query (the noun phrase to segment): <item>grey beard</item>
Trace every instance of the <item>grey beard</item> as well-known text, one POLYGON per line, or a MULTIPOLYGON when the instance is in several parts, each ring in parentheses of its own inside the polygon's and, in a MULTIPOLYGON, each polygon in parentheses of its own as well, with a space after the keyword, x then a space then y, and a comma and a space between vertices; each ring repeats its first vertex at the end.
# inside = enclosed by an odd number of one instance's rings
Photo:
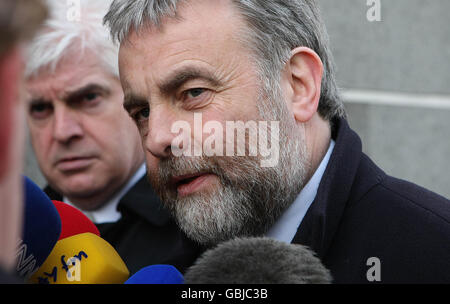
POLYGON ((303 160, 304 151, 300 152, 304 146, 297 139, 281 147, 287 147, 280 152, 280 160, 278 166, 265 168, 261 167, 257 157, 204 157, 196 158, 174 157, 160 162, 159 173, 159 186, 154 186, 164 204, 170 211, 183 231, 192 239, 204 245, 213 245, 235 237, 254 236, 260 236, 267 232, 279 217, 292 203, 303 187, 306 169, 303 160), (193 172, 210 172, 218 176, 220 183, 216 191, 195 194, 185 197, 177 198, 177 188, 168 186, 171 177, 187 174, 193 172))
POLYGON ((308 170, 308 157, 304 140, 298 132, 298 128, 293 120, 289 120, 286 112, 287 108, 278 105, 276 117, 280 117, 280 157, 277 167, 261 167, 259 157, 242 156, 212 157, 172 157, 160 160, 158 180, 150 176, 150 181, 164 204, 168 208, 182 230, 192 239, 204 245, 209 246, 237 237, 258 236, 265 234, 281 215, 292 203, 303 188, 308 170), (217 190, 194 194, 186 197, 178 198, 176 186, 170 184, 170 177, 188 174, 195 172, 209 172, 218 176, 220 183, 217 190))

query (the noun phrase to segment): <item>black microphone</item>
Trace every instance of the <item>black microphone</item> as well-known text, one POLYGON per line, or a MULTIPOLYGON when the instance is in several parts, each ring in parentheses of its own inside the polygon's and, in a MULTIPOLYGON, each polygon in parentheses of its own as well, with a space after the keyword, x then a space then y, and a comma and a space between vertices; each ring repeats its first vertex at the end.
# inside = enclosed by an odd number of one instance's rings
POLYGON ((324 267, 313 251, 302 245, 296 244, 289 244, 265 237, 255 238, 237 238, 220 244, 216 247, 205 252, 186 272, 184 277, 186 284, 330 284, 332 280, 330 272, 324 267))

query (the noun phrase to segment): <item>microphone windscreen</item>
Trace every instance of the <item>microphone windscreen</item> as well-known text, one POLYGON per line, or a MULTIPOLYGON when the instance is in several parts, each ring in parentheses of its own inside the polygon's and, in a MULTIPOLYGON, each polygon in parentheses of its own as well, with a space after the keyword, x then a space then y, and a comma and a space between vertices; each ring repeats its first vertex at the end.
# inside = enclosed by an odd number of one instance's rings
POLYGON ((74 207, 67 204, 59 201, 53 200, 53 203, 57 210, 61 219, 61 232, 59 238, 59 240, 75 235, 88 232, 95 234, 98 236, 100 236, 99 230, 91 220, 85 215, 80 211, 74 207))
POLYGON ((311 250, 304 246, 296 244, 290 244, 263 237, 258 238, 237 238, 220 244, 216 247, 205 252, 185 273, 185 284, 324 284, 331 283, 331 276, 329 272, 311 250))
POLYGON ((58 241, 50 255, 44 263, 30 279, 29 283, 48 284, 122 284, 129 278, 129 272, 125 264, 119 255, 111 245, 97 235, 90 233, 84 233, 62 239, 58 241))
POLYGON ((22 238, 19 242, 17 250, 17 262, 16 271, 21 277, 28 278, 38 267, 42 265, 52 250, 58 240, 61 230, 61 221, 58 212, 48 196, 32 181, 27 177, 24 176, 24 189, 25 193, 24 198, 24 222, 22 238))
POLYGON ((153 265, 145 267, 137 272, 126 281, 125 284, 183 284, 184 280, 182 275, 174 266, 170 265, 153 265))

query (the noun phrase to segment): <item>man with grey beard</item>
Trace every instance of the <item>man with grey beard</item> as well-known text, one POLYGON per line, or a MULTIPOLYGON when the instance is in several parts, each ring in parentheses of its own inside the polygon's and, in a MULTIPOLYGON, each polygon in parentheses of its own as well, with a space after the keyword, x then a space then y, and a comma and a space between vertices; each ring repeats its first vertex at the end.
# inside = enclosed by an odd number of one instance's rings
POLYGON ((335 84, 333 63, 327 33, 314 0, 277 0, 271 1, 249 0, 145 0, 141 1, 115 0, 103 21, 111 28, 111 36, 120 43, 119 61, 121 81, 125 96, 123 105, 138 127, 146 154, 149 180, 188 237, 204 245, 212 246, 235 237, 264 235, 289 243, 298 243, 311 247, 330 271, 335 283, 356 283, 379 282, 387 283, 450 282, 450 204, 446 199, 410 183, 389 177, 363 153, 359 137, 349 128, 344 108, 335 84), (217 124, 224 126, 231 122, 278 122, 279 128, 270 127, 266 133, 251 127, 245 128, 245 143, 230 134, 219 134, 217 124), (255 143, 254 134, 258 134, 257 142, 280 147, 278 162, 272 166, 262 166, 263 155, 250 153, 255 143), (231 143, 235 144, 246 156, 210 152, 231 143), (195 147, 202 147, 202 155, 195 154, 195 147), (194 126, 181 131, 180 125, 194 126), (202 117, 201 124, 195 119, 200 113, 202 117), (379 263, 372 267, 371 260, 379 263))

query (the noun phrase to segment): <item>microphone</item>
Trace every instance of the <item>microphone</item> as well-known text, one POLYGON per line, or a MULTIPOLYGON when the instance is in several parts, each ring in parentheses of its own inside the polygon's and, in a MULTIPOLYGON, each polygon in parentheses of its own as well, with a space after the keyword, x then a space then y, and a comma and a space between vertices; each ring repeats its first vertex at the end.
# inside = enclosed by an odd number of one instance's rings
POLYGON ((80 211, 74 207, 67 204, 59 201, 53 200, 53 203, 58 212, 61 219, 61 232, 59 238, 59 240, 75 235, 88 232, 92 233, 100 237, 100 233, 98 229, 92 221, 80 211))
POLYGON ((184 280, 182 275, 174 266, 170 265, 153 265, 145 267, 137 272, 127 280, 124 284, 183 284, 184 280))
POLYGON ((216 247, 205 252, 185 274, 185 284, 329 284, 332 280, 329 272, 311 250, 302 245, 294 244, 289 244, 265 237, 256 238, 237 238, 220 244, 216 247))
POLYGON ((24 222, 22 238, 19 240, 16 255, 17 262, 16 269, 17 274, 25 279, 29 278, 44 262, 57 242, 61 231, 61 221, 58 212, 48 196, 32 181, 28 177, 24 176, 24 189, 25 193, 24 198, 24 222))
POLYGON ((61 219, 61 233, 58 241, 46 261, 30 279, 29 283, 48 284, 116 284, 123 283, 129 276, 129 272, 125 264, 113 247, 106 241, 101 238, 98 229, 92 221, 79 210, 65 203, 58 201, 52 201, 59 214, 61 219))
POLYGON ((129 276, 129 272, 125 264, 119 255, 110 244, 95 234, 88 232, 67 237, 58 241, 50 255, 44 263, 30 279, 29 283, 46 284, 120 284, 125 282, 129 276))

